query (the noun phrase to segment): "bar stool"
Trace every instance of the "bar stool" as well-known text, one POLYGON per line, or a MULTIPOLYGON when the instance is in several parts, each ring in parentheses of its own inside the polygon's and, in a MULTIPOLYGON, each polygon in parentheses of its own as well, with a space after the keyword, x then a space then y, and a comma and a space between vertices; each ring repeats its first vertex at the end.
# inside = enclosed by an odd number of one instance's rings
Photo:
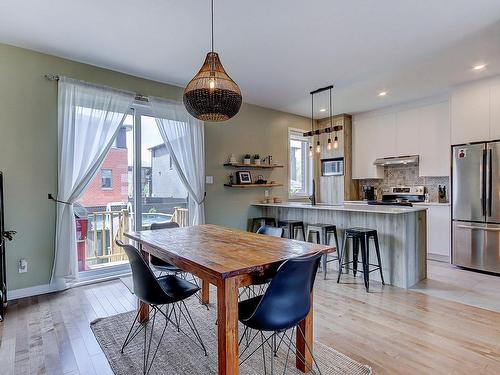
POLYGON ((306 237, 308 242, 311 233, 316 236, 316 243, 324 245, 329 245, 331 239, 330 235, 334 235, 336 250, 336 256, 328 254, 324 254, 321 261, 324 275, 324 279, 326 279, 327 273, 327 263, 337 260, 339 263, 339 269, 340 267, 340 261, 339 252, 340 252, 336 225, 328 224, 308 224, 307 228, 306 237))
POLYGON ((303 222, 298 220, 279 220, 278 223, 278 227, 282 227, 283 228, 287 231, 287 235, 289 239, 295 239, 297 238, 296 234, 296 230, 300 230, 302 233, 303 240, 306 241, 305 231, 303 222))
POLYGON ((265 226, 271 226, 276 227, 276 222, 275 218, 269 217, 257 217, 252 219, 252 222, 251 231, 255 233, 260 227, 265 226))
POLYGON ((340 260, 339 258, 340 267, 337 282, 339 284, 344 266, 347 270, 351 269, 347 266, 352 263, 353 265, 352 269, 354 278, 358 271, 357 267, 358 261, 359 248, 361 248, 361 258, 363 270, 358 272, 363 273, 365 287, 367 292, 369 291, 369 273, 379 270, 381 278, 382 284, 385 285, 383 276, 377 231, 373 229, 356 227, 347 229, 345 233, 342 250, 340 254, 340 260), (378 265, 370 264, 369 261, 369 242, 370 238, 373 238, 375 246, 378 263, 378 265), (347 241, 350 237, 353 241, 353 260, 351 261, 345 262, 347 241), (374 268, 370 270, 370 266, 374 266, 374 268))

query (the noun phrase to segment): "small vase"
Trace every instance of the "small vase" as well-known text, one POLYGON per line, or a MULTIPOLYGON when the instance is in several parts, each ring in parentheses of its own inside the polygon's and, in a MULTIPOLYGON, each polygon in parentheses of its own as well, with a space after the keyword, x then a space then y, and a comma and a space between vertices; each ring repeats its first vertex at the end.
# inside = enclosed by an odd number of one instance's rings
POLYGON ((248 165, 252 164, 251 163, 251 159, 245 159, 247 158, 243 159, 243 164, 248 165))
POLYGON ((261 165, 261 159, 254 159, 255 166, 256 165, 261 165))

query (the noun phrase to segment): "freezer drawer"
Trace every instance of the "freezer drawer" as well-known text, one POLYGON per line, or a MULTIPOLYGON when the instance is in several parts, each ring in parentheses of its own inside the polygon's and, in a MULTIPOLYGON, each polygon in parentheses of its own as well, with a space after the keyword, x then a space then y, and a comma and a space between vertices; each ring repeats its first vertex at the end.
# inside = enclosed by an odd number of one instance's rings
POLYGON ((452 263, 459 266, 491 272, 500 273, 500 225, 470 223, 466 222, 453 222, 453 242, 452 263))

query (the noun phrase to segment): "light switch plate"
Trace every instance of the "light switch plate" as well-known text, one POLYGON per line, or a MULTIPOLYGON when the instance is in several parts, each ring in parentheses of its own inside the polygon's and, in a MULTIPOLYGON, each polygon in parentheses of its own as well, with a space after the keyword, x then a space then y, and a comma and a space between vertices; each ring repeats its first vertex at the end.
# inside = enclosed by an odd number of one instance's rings
POLYGON ((213 176, 206 176, 206 184, 213 184, 214 182, 213 176))

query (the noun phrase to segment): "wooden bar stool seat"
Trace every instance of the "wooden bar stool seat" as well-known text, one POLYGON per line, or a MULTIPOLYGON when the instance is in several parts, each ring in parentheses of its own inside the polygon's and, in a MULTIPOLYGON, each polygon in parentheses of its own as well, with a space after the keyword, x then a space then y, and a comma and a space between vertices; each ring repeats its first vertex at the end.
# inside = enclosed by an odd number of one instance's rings
POLYGON ((361 248, 361 258, 362 268, 359 272, 363 273, 365 288, 368 293, 369 289, 369 273, 379 270, 382 283, 385 286, 382 269, 377 230, 372 229, 358 227, 346 229, 345 233, 343 245, 339 260, 340 266, 337 282, 339 284, 344 266, 346 270, 352 270, 354 278, 356 276, 357 272, 359 248, 361 248), (378 264, 369 264, 369 242, 370 238, 374 240, 378 264), (348 239, 353 239, 353 260, 351 261, 345 262, 346 254, 346 247, 348 239), (352 262, 352 268, 348 267, 352 262), (370 265, 375 268, 370 269, 370 265))
POLYGON ((327 273, 327 263, 334 261, 339 261, 339 267, 340 269, 339 245, 336 225, 330 224, 307 224, 307 230, 306 237, 308 242, 310 242, 310 235, 312 234, 316 236, 316 243, 325 245, 329 245, 331 241, 331 235, 335 236, 334 237, 336 249, 336 255, 324 254, 321 261, 324 275, 324 279, 326 279, 327 273))

